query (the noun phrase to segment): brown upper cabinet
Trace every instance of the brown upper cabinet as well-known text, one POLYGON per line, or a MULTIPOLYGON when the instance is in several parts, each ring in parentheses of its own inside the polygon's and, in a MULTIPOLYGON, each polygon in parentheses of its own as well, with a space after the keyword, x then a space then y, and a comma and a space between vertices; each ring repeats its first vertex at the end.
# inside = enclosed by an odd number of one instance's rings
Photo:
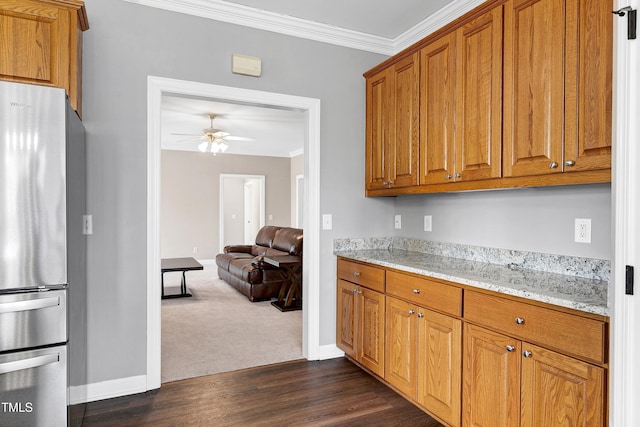
POLYGON ((82 99, 82 32, 89 28, 83 1, 77 0, 0 0, 0 79, 19 82, 44 85, 64 88, 70 99, 71 106, 81 115, 82 99))
POLYGON ((613 35, 612 0, 589 2, 574 0, 491 0, 366 73, 367 85, 366 195, 371 196, 482 189, 606 182, 611 180, 612 45, 613 35), (418 84, 407 77, 419 75, 418 84))
POLYGON ((580 2, 576 0, 510 0, 505 5, 505 65, 504 88, 505 98, 504 149, 505 153, 504 176, 524 176, 611 168, 611 120, 612 18, 610 1, 580 2))
POLYGON ((418 185, 419 81, 419 56, 414 54, 373 76, 367 80, 366 129, 366 188, 370 190, 395 188, 418 185))
POLYGON ((464 25, 456 31, 441 37, 420 50, 421 60, 421 92, 420 131, 421 185, 497 178, 501 176, 502 75, 502 7, 498 7, 464 25))

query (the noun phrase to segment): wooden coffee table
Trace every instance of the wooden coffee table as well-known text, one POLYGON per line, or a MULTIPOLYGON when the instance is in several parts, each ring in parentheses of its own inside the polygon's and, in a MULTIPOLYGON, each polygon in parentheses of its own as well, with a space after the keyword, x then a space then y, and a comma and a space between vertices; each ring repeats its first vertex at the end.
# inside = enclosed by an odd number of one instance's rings
POLYGON ((185 275, 186 271, 203 270, 203 266, 193 258, 166 258, 161 260, 161 279, 162 299, 186 297, 191 297, 192 295, 187 292, 186 279, 185 275), (164 290, 164 273, 169 272, 182 272, 181 287, 181 294, 173 294, 165 295, 164 290))

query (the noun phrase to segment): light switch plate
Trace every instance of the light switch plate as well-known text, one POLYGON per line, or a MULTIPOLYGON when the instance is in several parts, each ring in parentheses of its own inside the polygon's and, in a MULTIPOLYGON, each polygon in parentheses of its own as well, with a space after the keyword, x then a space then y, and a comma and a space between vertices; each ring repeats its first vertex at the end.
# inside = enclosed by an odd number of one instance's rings
POLYGON ((332 228, 332 215, 330 214, 323 214, 322 217, 322 224, 323 230, 331 230, 332 228))

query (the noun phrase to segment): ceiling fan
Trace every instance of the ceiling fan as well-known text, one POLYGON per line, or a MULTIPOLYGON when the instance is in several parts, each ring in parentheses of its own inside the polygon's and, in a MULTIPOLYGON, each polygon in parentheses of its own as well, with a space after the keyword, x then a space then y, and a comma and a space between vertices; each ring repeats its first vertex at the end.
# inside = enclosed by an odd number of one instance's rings
POLYGON ((175 135, 194 136, 196 138, 191 138, 179 142, 189 141, 195 139, 203 139, 203 142, 197 146, 201 152, 210 152, 215 155, 220 152, 224 153, 228 147, 226 141, 237 140, 250 141, 255 139, 253 138, 234 136, 230 135, 230 133, 224 131, 213 127, 213 121, 217 115, 213 114, 209 114, 210 122, 210 127, 203 130, 201 134, 184 134, 172 133, 175 135))

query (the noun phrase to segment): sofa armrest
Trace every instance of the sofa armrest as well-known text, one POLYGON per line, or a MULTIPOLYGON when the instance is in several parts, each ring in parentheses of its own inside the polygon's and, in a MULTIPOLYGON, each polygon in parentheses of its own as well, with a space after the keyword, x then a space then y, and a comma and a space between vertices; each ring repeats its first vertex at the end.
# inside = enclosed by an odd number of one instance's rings
POLYGON ((225 252, 223 253, 246 253, 251 254, 253 246, 251 245, 229 245, 224 247, 223 251, 225 252))

